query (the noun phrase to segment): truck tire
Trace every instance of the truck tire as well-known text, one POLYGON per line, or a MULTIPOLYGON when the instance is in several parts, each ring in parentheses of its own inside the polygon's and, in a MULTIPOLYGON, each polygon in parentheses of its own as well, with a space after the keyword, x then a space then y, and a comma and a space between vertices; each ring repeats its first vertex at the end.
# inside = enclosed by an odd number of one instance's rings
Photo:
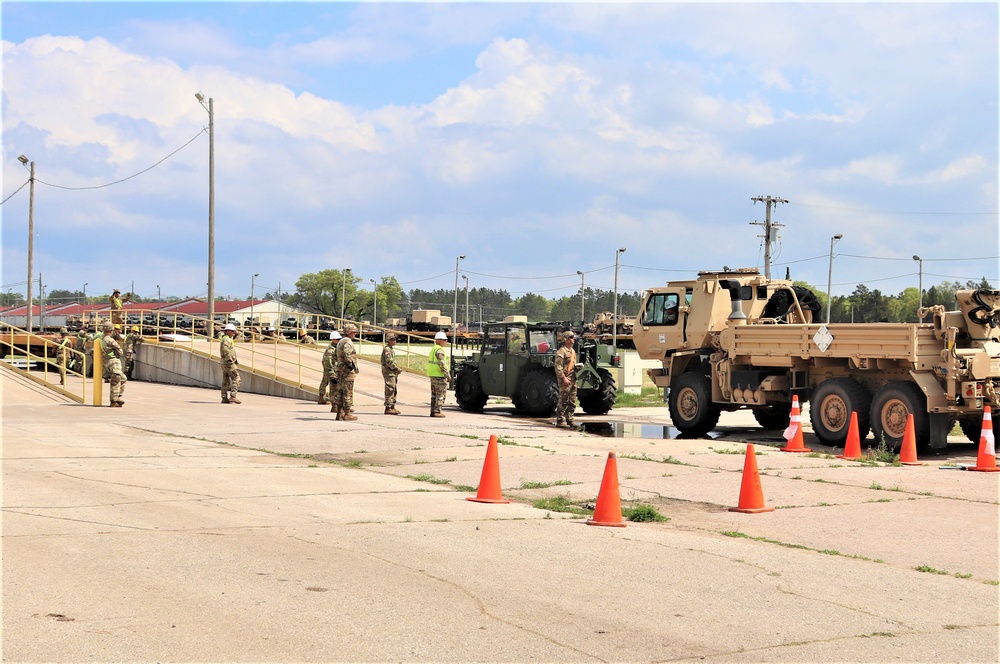
POLYGON ((773 402, 761 407, 752 408, 755 419, 762 428, 769 430, 785 429, 790 423, 791 403, 787 402, 773 402))
POLYGON ((528 372, 523 378, 520 388, 520 400, 525 411, 536 416, 547 417, 553 413, 558 401, 558 388, 553 370, 537 369, 528 372))
POLYGON ((877 443, 884 439, 887 445, 897 448, 901 447, 909 414, 913 414, 916 446, 919 451, 925 451, 929 448, 930 436, 930 419, 926 407, 926 398, 918 386, 914 383, 902 381, 893 381, 880 388, 872 402, 872 429, 877 443))
POLYGON ((712 401, 712 392, 710 378, 698 372, 689 372, 681 375, 670 389, 668 406, 673 425, 683 434, 700 437, 705 436, 717 426, 721 411, 720 407, 712 401))
POLYGON ((579 397, 580 404, 585 413, 589 415, 602 415, 608 413, 613 407, 617 397, 617 392, 615 382, 610 372, 604 370, 600 370, 601 383, 598 388, 581 393, 579 397))
POLYGON ((455 393, 457 402, 461 409, 470 412, 482 412, 487 400, 487 396, 483 391, 479 372, 471 366, 465 366, 459 372, 455 381, 455 393))
POLYGON ((982 422, 982 418, 964 418, 959 420, 960 427, 964 435, 972 442, 978 445, 981 441, 982 422))
POLYGON ((814 433, 821 442, 827 445, 839 447, 845 444, 849 430, 851 412, 856 412, 858 418, 859 438, 864 441, 870 430, 870 412, 871 396, 867 389, 852 378, 831 378, 820 384, 815 390, 810 400, 810 419, 814 433))

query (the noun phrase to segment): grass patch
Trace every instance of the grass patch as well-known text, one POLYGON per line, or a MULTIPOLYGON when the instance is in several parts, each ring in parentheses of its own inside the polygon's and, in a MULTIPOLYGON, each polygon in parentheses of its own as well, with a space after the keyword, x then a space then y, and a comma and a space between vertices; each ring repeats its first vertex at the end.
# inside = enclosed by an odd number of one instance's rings
POLYGON ((797 549, 812 551, 827 555, 832 555, 878 563, 885 562, 880 559, 874 559, 858 554, 845 554, 835 550, 825 549, 817 549, 804 545, 784 542, 777 540, 761 536, 754 537, 739 531, 722 531, 721 534, 728 537, 741 538, 747 539, 754 541, 778 545, 783 547, 797 549))
POLYGON ((662 515, 654 506, 647 504, 640 504, 623 508, 622 513, 623 517, 630 521, 637 522, 664 522, 669 521, 669 518, 662 515))
POLYGON ((640 395, 630 394, 620 391, 617 393, 614 407, 618 408, 637 407, 663 407, 664 403, 660 389, 656 387, 642 387, 640 395))
POLYGON ((459 459, 458 458, 457 456, 452 456, 444 459, 444 462, 455 462, 459 459))
POLYGON ((560 512, 581 515, 590 515, 592 511, 583 507, 579 504, 571 501, 568 496, 564 495, 549 497, 536 500, 532 503, 533 507, 537 509, 547 510, 553 512, 560 512))
MULTIPOLYGON (((710 446, 709 449, 714 452, 718 454, 737 455, 745 455, 745 451, 738 450, 730 448, 722 449, 717 449, 710 446)), ((755 453, 756 456, 756 450, 755 453)))
POLYGON ((950 573, 946 571, 937 569, 927 565, 920 565, 914 568, 917 571, 934 574, 943 575, 949 575, 950 573))
POLYGON ((472 434, 462 434, 458 437, 468 439, 477 440, 480 438, 476 435, 472 434))
POLYGON ((552 486, 560 486, 571 485, 574 483, 569 480, 559 480, 549 483, 544 482, 530 481, 522 479, 519 488, 524 490, 533 489, 541 489, 548 488, 552 486))
POLYGON ((663 463, 679 465, 694 465, 682 461, 672 456, 661 457, 660 459, 653 458, 644 453, 640 455, 628 454, 619 454, 618 458, 652 462, 657 463, 663 463))
POLYGON ((883 435, 883 437, 875 448, 868 447, 862 455, 861 462, 870 465, 875 465, 879 463, 883 463, 891 465, 901 465, 899 461, 899 457, 894 451, 886 442, 883 435))
POLYGON ((426 482, 434 484, 443 485, 450 484, 450 480, 438 478, 430 474, 425 473, 418 475, 407 475, 404 477, 417 481, 426 482))
POLYGON ((474 492, 472 493, 478 492, 478 488, 473 486, 465 485, 453 485, 453 488, 458 491, 465 492, 474 492))

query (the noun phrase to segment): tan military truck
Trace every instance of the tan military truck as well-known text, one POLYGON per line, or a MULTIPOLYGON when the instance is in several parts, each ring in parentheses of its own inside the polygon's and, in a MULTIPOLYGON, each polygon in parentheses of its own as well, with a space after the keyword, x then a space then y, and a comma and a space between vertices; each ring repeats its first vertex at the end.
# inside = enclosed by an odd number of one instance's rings
POLYGON ((876 440, 899 446, 912 412, 918 448, 943 448, 955 420, 972 441, 978 442, 984 404, 997 408, 1000 383, 1000 290, 957 290, 958 311, 946 311, 942 305, 926 308, 919 315, 933 319, 925 323, 818 323, 820 306, 813 293, 786 280, 768 280, 753 268, 718 272, 700 272, 696 280, 673 282, 646 290, 632 337, 642 359, 660 359, 663 367, 649 372, 656 385, 669 391, 667 400, 674 425, 684 434, 704 435, 716 428, 721 412, 750 408, 763 428, 784 428, 788 423, 792 395, 809 404, 810 422, 822 443, 842 447, 847 435, 851 412, 857 412, 862 440, 872 430, 876 440))

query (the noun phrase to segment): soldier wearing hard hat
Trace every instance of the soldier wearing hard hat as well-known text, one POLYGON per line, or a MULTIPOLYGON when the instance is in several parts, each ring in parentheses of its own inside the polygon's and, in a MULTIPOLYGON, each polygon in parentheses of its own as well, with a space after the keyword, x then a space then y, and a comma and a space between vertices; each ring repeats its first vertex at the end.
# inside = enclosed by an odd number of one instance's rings
POLYGON ((438 331, 434 338, 434 345, 431 349, 429 356, 426 372, 431 382, 431 396, 430 417, 443 418, 442 407, 444 403, 451 378, 450 373, 446 365, 446 354, 443 347, 447 344, 447 334, 443 331, 438 331))
POLYGON ((237 329, 234 324, 230 323, 223 328, 223 335, 220 341, 220 364, 222 371, 222 382, 221 395, 223 404, 241 404, 237 396, 241 381, 238 368, 238 361, 235 350, 234 339, 237 333, 237 329))

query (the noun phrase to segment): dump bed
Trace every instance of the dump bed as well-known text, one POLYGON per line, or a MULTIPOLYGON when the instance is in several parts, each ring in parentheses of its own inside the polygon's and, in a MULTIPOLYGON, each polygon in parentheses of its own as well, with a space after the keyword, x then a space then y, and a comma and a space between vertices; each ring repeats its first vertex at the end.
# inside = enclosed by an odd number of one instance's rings
POLYGON ((823 358, 853 359, 856 366, 865 360, 876 359, 908 362, 915 370, 928 370, 941 360, 942 342, 935 337, 933 325, 876 323, 845 324, 771 325, 733 326, 720 333, 720 346, 736 364, 777 367, 792 367, 796 361, 823 358))

